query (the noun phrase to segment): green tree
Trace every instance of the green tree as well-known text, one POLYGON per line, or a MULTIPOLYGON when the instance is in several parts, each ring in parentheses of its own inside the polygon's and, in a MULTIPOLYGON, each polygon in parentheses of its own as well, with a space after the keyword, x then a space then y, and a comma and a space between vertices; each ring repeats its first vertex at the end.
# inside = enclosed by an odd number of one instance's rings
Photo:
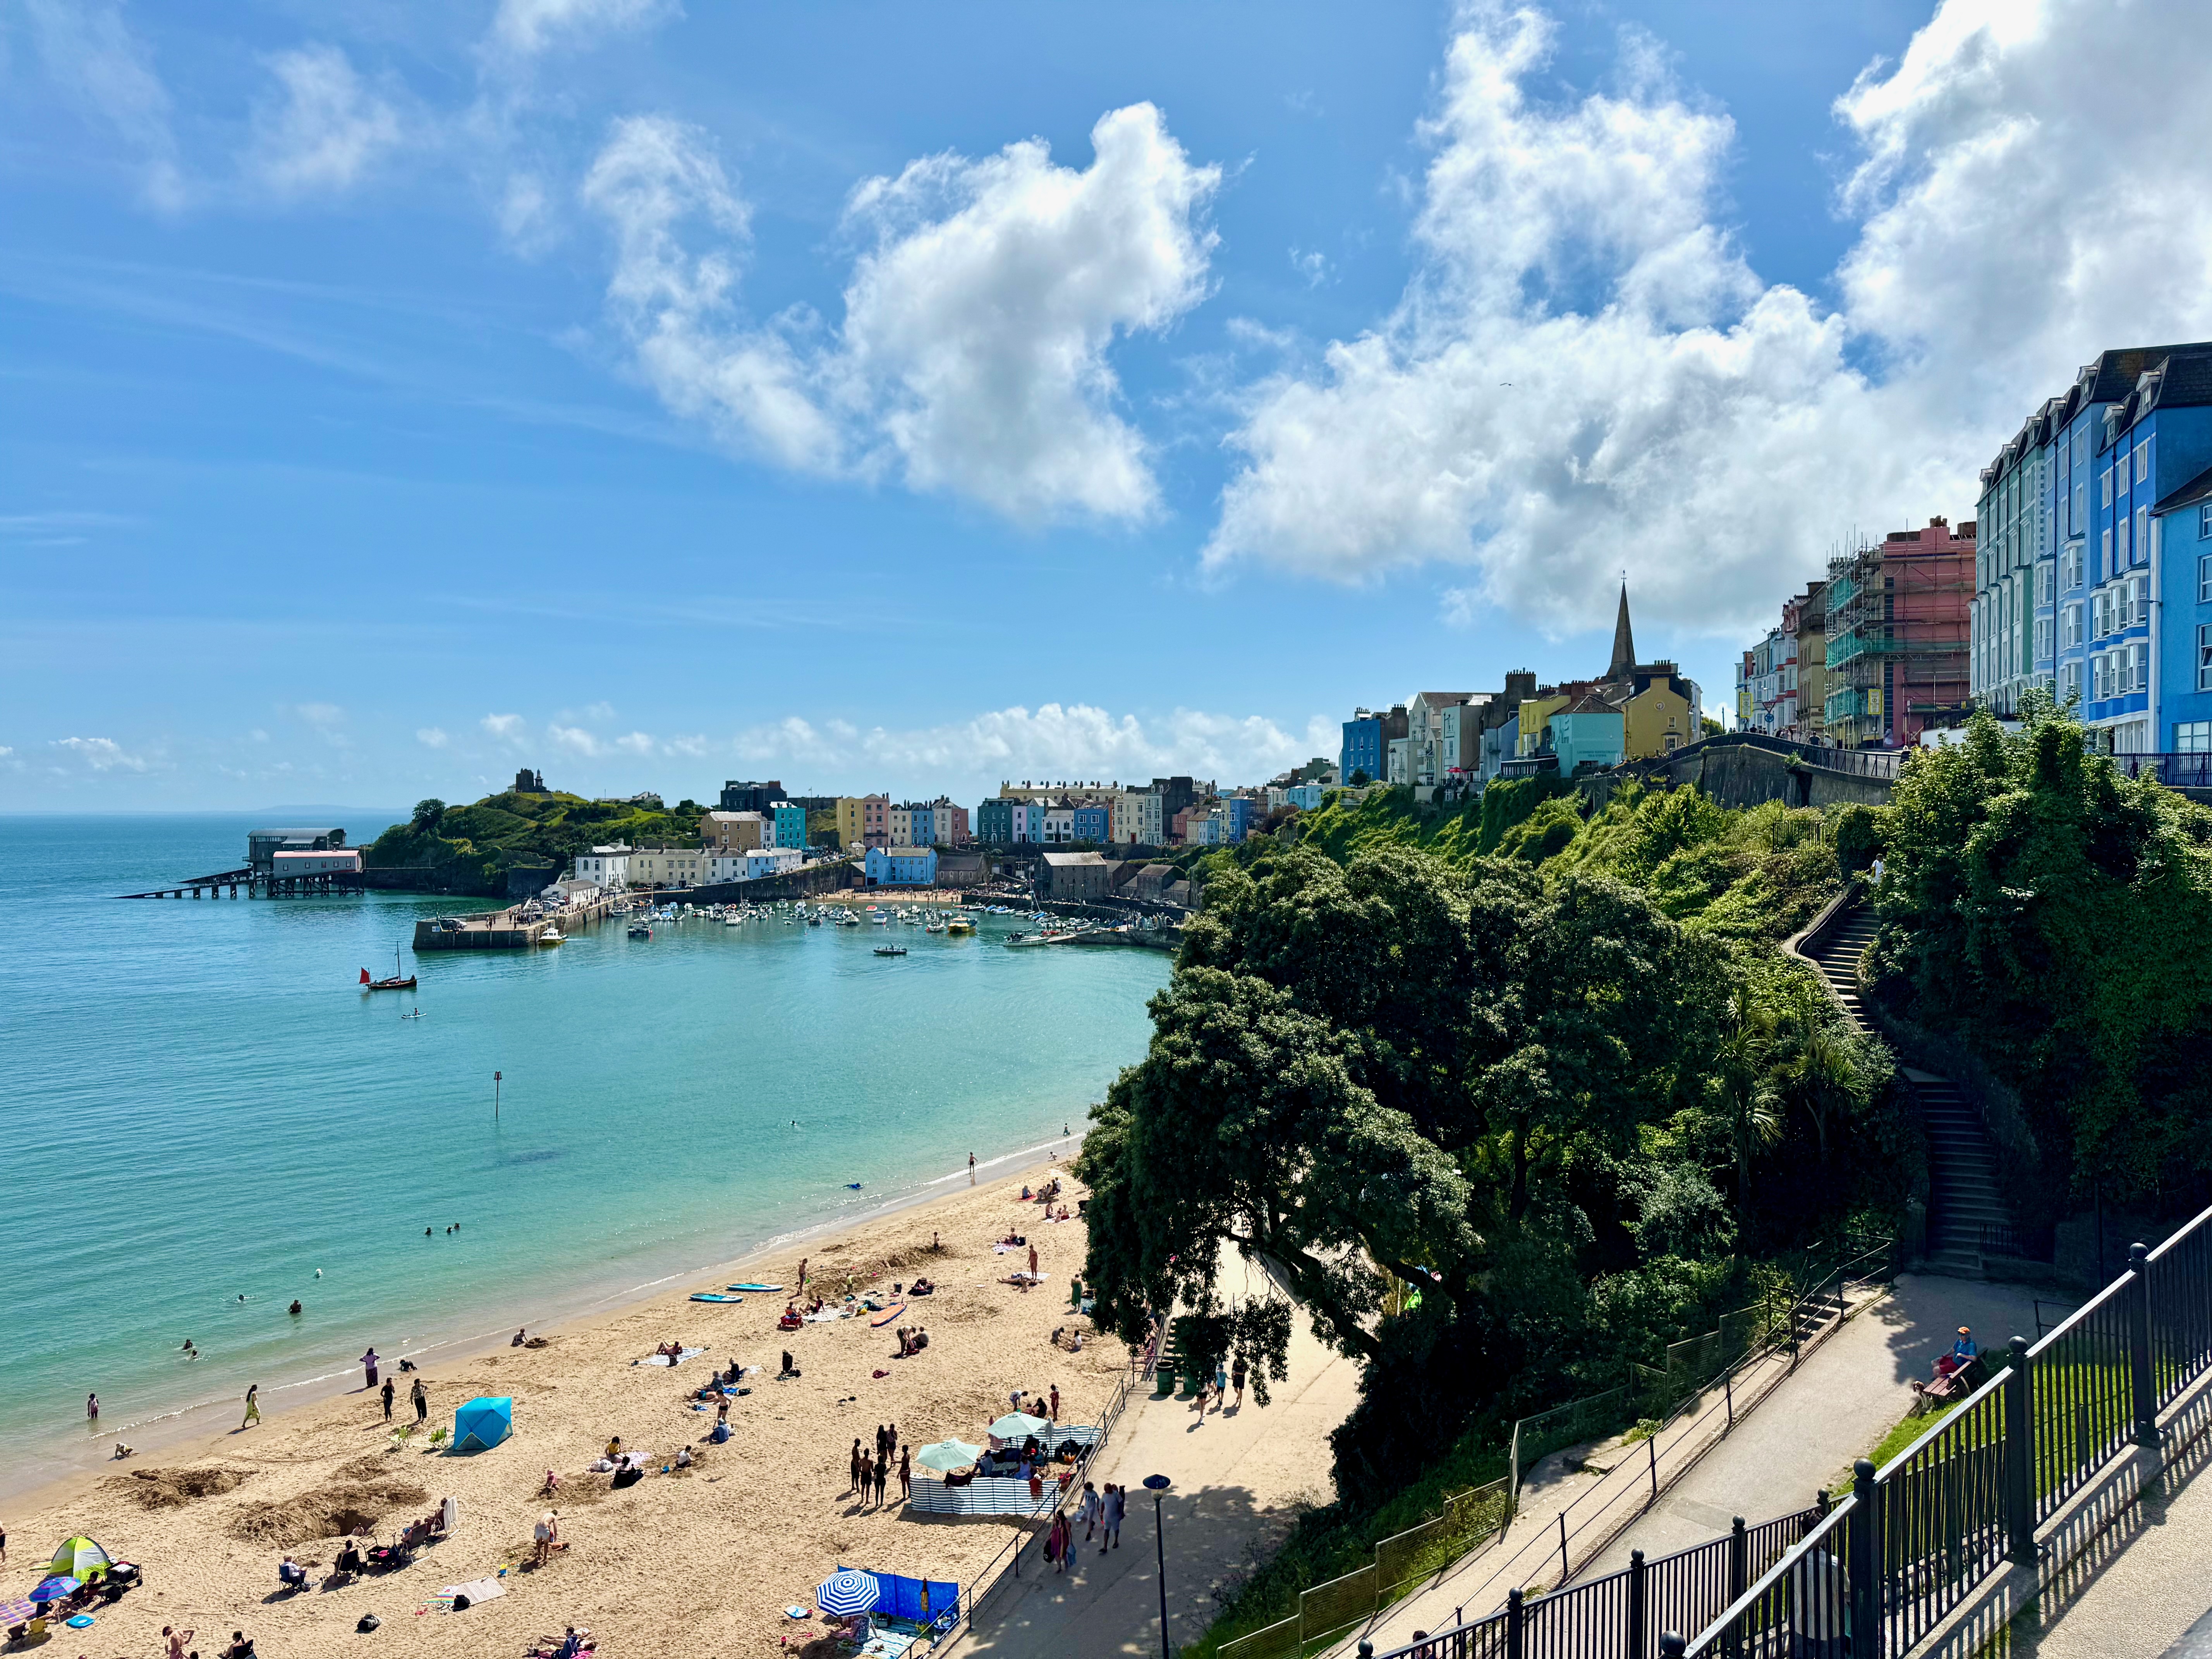
POLYGON ((418 831, 428 830, 435 828, 447 810, 445 802, 435 798, 427 798, 416 804, 411 817, 412 827, 418 831))
POLYGON ((2146 1197, 2212 1163, 2203 1128, 2212 1109, 2212 813, 2148 780, 2130 780, 2089 749, 2081 726, 2045 704, 2031 708, 2021 732, 2011 736, 1986 714, 1974 717, 1963 744, 1910 754, 1881 830, 1887 871, 1876 903, 1885 923, 1874 951, 1877 992, 1889 1005, 1975 1053, 2025 1103, 2044 1158, 2080 1200, 2094 1176, 2110 1198, 2146 1197))

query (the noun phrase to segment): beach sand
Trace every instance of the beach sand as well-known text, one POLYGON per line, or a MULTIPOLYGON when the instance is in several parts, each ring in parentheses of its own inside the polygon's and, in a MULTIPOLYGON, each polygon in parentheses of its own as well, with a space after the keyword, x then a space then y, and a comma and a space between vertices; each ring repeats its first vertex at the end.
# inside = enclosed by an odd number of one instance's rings
MULTIPOLYGON (((379 1397, 359 1389, 47 1488, 7 1506, 9 1559, 0 1593, 22 1594, 55 1542, 82 1532, 145 1569, 146 1586, 97 1611, 94 1629, 57 1632, 46 1651, 155 1655, 164 1624, 194 1629, 197 1650, 210 1656, 243 1629, 270 1658, 361 1649, 389 1656, 520 1654, 532 1638, 587 1626, 609 1655, 767 1655, 820 1636, 822 1620, 784 1617, 839 1565, 969 1583, 1014 1534, 1011 1520, 902 1518, 895 1474, 882 1508, 848 1495, 849 1449, 889 1423, 915 1447, 952 1434, 977 1444, 1012 1392, 1061 1391, 1063 1423, 1093 1423, 1128 1368, 1126 1350, 1110 1337, 1092 1336, 1079 1356, 1053 1346, 1051 1332, 1071 1320, 1068 1288, 1085 1256, 1083 1223, 1048 1224, 1019 1190, 1059 1173, 1069 1207, 1082 1192, 1063 1170, 1032 1170, 779 1249, 726 1277, 796 1285, 799 1257, 809 1259, 809 1290, 887 1289, 925 1273, 941 1287, 878 1330, 864 1318, 776 1331, 786 1296, 750 1294, 738 1306, 692 1304, 686 1290, 547 1334, 544 1349, 508 1349, 427 1366, 431 1428, 452 1425, 455 1407, 480 1395, 513 1397, 515 1434, 490 1452, 449 1456, 414 1442, 393 1450, 379 1397), (379 1542, 450 1495, 459 1502, 459 1528, 400 1571, 323 1589, 343 1511, 373 1518, 379 1542), (689 1397, 732 1358, 760 1369, 732 1406, 730 1442, 704 1445, 715 1419, 689 1397), (586 1469, 617 1434, 627 1449, 653 1454, 653 1474, 620 1492, 586 1469), (1030 1291, 1002 1282, 1026 1254, 994 1255, 990 1242, 1012 1230, 1036 1245, 1046 1283, 1030 1291), (499 1574, 506 1595, 457 1614, 429 1602, 447 1586, 499 1574), (532 1525, 550 1506, 567 1550, 532 1568, 532 1525), (630 1363, 678 1339, 708 1351, 677 1369, 630 1363), (276 1564, 287 1549, 310 1571, 306 1592, 276 1595, 276 1564), (898 1325, 926 1324, 931 1346, 913 1359, 895 1358, 898 1325), (659 1472, 688 1443, 697 1461, 690 1471, 659 1472), (550 1504, 536 1496, 549 1468, 562 1478, 550 1504), (786 1348, 803 1375, 775 1379, 786 1348), (384 1622, 372 1637, 354 1631, 368 1611, 384 1622)), ((393 1422, 410 1422, 410 1375, 399 1375, 393 1422)))

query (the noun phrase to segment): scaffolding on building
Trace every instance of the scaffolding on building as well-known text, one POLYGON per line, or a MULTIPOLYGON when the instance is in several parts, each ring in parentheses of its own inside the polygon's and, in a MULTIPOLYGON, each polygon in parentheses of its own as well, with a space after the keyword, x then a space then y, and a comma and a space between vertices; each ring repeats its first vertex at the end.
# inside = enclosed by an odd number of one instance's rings
POLYGON ((1924 531, 1893 532, 1881 544, 1865 543, 1829 560, 1825 720, 1826 740, 1844 747, 1904 747, 1917 743, 1922 729, 1963 717, 1970 697, 1970 613, 1975 580, 1973 524, 1962 525, 1955 533, 1940 519, 1924 531))

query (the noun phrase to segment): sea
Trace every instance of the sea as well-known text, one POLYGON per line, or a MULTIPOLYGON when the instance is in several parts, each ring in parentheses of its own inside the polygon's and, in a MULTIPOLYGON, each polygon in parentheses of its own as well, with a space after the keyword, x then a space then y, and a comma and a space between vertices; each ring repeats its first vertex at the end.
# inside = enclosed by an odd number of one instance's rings
MULTIPOLYGON (((1019 919, 986 916, 971 939, 893 929, 905 957, 875 957, 885 929, 686 921, 635 941, 614 921, 531 952, 411 953, 414 921, 489 904, 403 893, 292 899, 125 900, 117 896, 243 864, 252 816, 0 816, 0 1123, 8 1174, 0 1203, 0 1259, 9 1265, 0 1374, 0 1493, 43 1484, 130 1441, 201 1419, 257 1382, 268 1407, 333 1390, 372 1344, 387 1360, 617 1304, 773 1242, 957 1184, 1082 1132, 1085 1113, 1148 1041, 1147 999, 1168 980, 1168 956, 1139 949, 1004 949, 1019 919), (416 974, 415 992, 361 991, 359 974, 393 972, 416 974)), ((395 814, 350 815, 349 840, 365 845, 395 814)))

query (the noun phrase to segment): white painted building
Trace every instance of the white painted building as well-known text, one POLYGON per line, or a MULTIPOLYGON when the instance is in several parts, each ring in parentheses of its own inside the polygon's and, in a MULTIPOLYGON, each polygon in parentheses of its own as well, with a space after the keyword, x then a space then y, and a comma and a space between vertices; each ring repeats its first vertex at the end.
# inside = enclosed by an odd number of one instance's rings
POLYGON ((1109 839, 1116 844, 1153 846, 1165 845, 1167 835, 1161 796, 1158 791, 1133 789, 1116 792, 1110 800, 1109 839))
POLYGON ((805 850, 795 848, 763 848, 736 853, 716 854, 712 859, 710 880, 716 882, 735 882, 781 874, 802 867, 805 861, 805 850))
POLYGON ((713 879, 712 868, 715 853, 713 849, 658 848, 638 848, 629 853, 627 884, 635 888, 672 888, 700 885, 713 879))
POLYGON ((611 892, 624 890, 628 885, 629 861, 632 848, 619 844, 593 847, 588 853, 576 854, 572 862, 572 877, 611 892))

